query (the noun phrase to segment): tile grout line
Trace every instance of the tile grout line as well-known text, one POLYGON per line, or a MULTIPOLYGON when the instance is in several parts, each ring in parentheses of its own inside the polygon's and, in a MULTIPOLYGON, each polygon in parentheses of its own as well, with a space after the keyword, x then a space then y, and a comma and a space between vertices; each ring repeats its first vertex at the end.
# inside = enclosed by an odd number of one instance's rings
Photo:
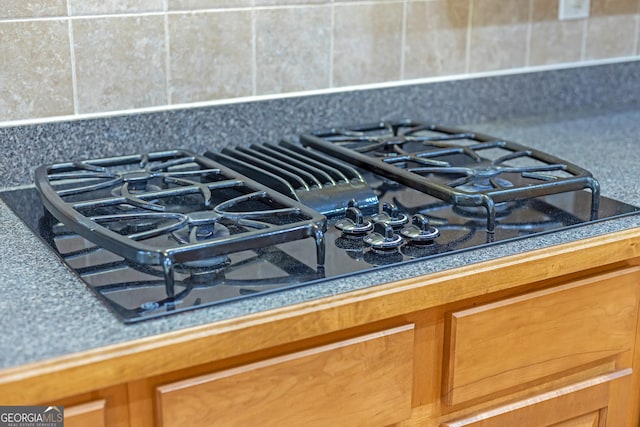
POLYGON ((404 80, 405 76, 406 47, 407 31, 408 0, 403 0, 402 5, 402 11, 401 34, 401 38, 400 61, 400 80, 404 80))
POLYGON ((40 16, 16 18, 0 18, 0 22, 19 22, 42 21, 53 21, 63 19, 75 20, 98 19, 111 18, 128 17, 151 16, 159 16, 165 13, 161 11, 155 12, 138 12, 120 13, 98 14, 76 15, 72 15, 62 16, 58 15, 54 16, 40 16))
MULTIPOLYGON (((0 22, 46 21, 50 20, 69 19, 73 20, 84 19, 94 19, 124 17, 155 16, 163 15, 208 13, 257 10, 278 9, 315 8, 320 8, 335 2, 335 0, 328 0, 324 3, 312 4, 301 3, 293 4, 277 4, 257 6, 253 0, 249 6, 231 7, 187 8, 183 8, 168 10, 168 5, 163 4, 163 10, 131 11, 123 12, 97 13, 81 15, 61 15, 41 16, 0 18, 0 22)), ((382 3, 387 4, 397 3, 400 0, 351 0, 340 2, 344 5, 373 5, 382 3)))
POLYGON ((582 36, 581 45, 580 60, 585 62, 586 58, 587 41, 588 35, 588 19, 584 19, 584 20, 582 28, 582 36))
POLYGON ((467 31, 466 37, 465 60, 465 74, 469 74, 470 72, 471 45, 472 35, 473 10, 473 0, 468 0, 468 8, 467 31))
POLYGON ((10 22, 55 21, 62 19, 78 20, 95 19, 125 18, 130 17, 161 16, 166 15, 194 14, 205 13, 218 13, 269 9, 308 8, 320 7, 323 5, 287 5, 261 6, 255 7, 251 6, 243 7, 215 8, 185 9, 168 10, 168 4, 166 9, 155 11, 136 11, 116 13, 98 13, 79 15, 62 15, 42 16, 7 18, 0 18, 0 23, 10 22))
MULTIPOLYGON (((76 63, 75 52, 73 27, 73 23, 69 16, 67 17, 67 21, 69 41, 70 57, 71 75, 72 85, 73 103, 73 107, 74 115, 79 115, 79 100, 77 80, 76 63)), ((70 15, 71 11, 70 0, 66 0, 67 14, 70 15)))
POLYGON ((528 4, 529 8, 528 13, 528 20, 526 37, 525 56, 525 67, 530 66, 531 46, 533 27, 533 18, 534 0, 528 0, 528 4))
POLYGON ((172 104, 172 93, 171 88, 172 84, 171 63, 170 39, 169 30, 169 23, 168 4, 168 0, 163 0, 163 5, 165 12, 163 17, 164 29, 165 53, 165 72, 166 94, 166 100, 168 105, 172 104))
POLYGON ((636 16, 636 24, 634 42, 634 56, 640 56, 640 0, 637 0, 635 18, 636 16))
POLYGON ((640 29, 640 14, 636 14, 635 17, 635 27, 634 31, 633 50, 633 54, 635 55, 639 55, 640 53, 638 50, 639 49, 640 29))
POLYGON ((330 7, 330 28, 331 32, 330 35, 329 58, 329 88, 334 88, 334 75, 333 77, 334 69, 334 54, 335 32, 335 2, 332 0, 330 7))
POLYGON ((257 19, 256 15, 256 11, 254 7, 255 1, 252 0, 251 3, 251 35, 251 67, 252 89, 252 95, 255 96, 257 95, 257 27, 256 23, 257 19))

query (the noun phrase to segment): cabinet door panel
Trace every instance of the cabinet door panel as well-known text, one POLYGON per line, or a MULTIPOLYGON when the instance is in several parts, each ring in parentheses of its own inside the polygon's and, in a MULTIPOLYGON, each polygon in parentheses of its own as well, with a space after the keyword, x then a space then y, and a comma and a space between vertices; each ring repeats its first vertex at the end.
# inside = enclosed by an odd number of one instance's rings
POLYGON ((64 414, 64 423, 65 427, 104 427, 106 422, 106 400, 98 400, 82 404, 65 407, 64 414))
POLYGON ((448 318, 443 386, 444 399, 447 404, 454 405, 532 382, 630 350, 634 342, 638 296, 639 268, 634 267, 556 287, 450 314, 448 318))
POLYGON ((164 426, 194 425, 273 426, 299 425, 310 426, 384 426, 409 418, 411 410, 413 375, 413 325, 408 325, 220 372, 157 387, 158 420, 164 426))
POLYGON ((626 415, 627 404, 623 402, 614 402, 617 407, 609 408, 611 401, 611 386, 622 381, 628 387, 632 370, 629 368, 609 374, 603 375, 527 399, 502 406, 473 415, 466 418, 442 423, 442 427, 498 427, 509 426, 528 427, 553 426, 558 427, 617 426, 616 422, 605 424, 608 408, 626 415))
POLYGON ((550 427, 601 427, 601 421, 606 421, 606 416, 601 417, 601 413, 606 412, 603 410, 598 410, 569 420, 554 424, 550 427))

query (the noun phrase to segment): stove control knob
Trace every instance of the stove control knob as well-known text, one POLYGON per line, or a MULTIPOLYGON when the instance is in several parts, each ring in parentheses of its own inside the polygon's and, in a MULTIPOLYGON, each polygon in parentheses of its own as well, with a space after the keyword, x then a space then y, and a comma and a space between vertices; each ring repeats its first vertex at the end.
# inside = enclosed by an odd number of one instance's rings
POLYGON ((430 244, 440 235, 440 231, 435 227, 431 226, 427 217, 421 214, 415 214, 412 219, 412 225, 403 228, 400 233, 412 242, 416 244, 430 244))
POLYGON ((369 221, 365 221, 361 211, 355 207, 348 207, 345 213, 345 218, 335 223, 335 227, 345 234, 354 236, 366 234, 374 228, 372 223, 369 221))
POLYGON ((384 223, 393 227, 400 227, 408 223, 409 219, 407 215, 403 213, 398 211, 398 208, 394 204, 390 203, 384 203, 382 207, 383 212, 373 216, 372 221, 376 222, 380 222, 384 223))
POLYGON ((402 237, 395 233, 392 226, 381 222, 376 222, 374 226, 374 232, 364 237, 363 242, 370 246, 375 250, 388 251, 398 248, 403 242, 402 237))

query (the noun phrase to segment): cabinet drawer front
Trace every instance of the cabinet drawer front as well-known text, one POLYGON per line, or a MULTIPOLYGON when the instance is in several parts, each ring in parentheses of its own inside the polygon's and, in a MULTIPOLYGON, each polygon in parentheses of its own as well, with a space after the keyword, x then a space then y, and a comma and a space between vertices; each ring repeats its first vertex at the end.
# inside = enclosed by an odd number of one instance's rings
POLYGON ((84 427, 88 426, 95 427, 104 427, 106 424, 106 414, 105 410, 106 402, 105 400, 98 400, 82 404, 65 407, 64 414, 64 423, 65 427, 84 427))
POLYGON ((450 314, 447 319, 443 388, 444 399, 447 404, 453 405, 519 386, 586 364, 610 357, 630 349, 634 340, 638 299, 639 267, 633 267, 556 287, 450 314))
POLYGON ((585 427, 590 426, 596 427, 602 425, 616 426, 618 421, 607 423, 607 413, 611 399, 611 387, 622 383, 629 384, 631 376, 631 368, 628 368, 587 380, 527 399, 509 404, 476 414, 467 418, 442 423, 440 427, 484 427, 517 426, 585 427))
POLYGON ((414 337, 413 324, 400 327, 212 374, 157 387, 158 421, 164 426, 198 425, 269 426, 303 425, 307 427, 316 426, 363 426, 388 425, 410 418, 412 397, 414 337))

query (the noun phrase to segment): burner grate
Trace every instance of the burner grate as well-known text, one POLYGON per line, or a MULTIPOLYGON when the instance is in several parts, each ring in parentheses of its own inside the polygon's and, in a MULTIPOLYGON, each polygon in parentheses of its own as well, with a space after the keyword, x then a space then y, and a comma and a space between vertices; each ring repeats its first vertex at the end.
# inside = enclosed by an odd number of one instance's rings
POLYGON ((600 195, 599 184, 588 171, 546 153, 511 142, 476 133, 439 126, 408 121, 394 122, 384 122, 347 128, 333 128, 302 135, 300 140, 305 145, 324 152, 385 177, 431 195, 455 206, 470 207, 484 207, 487 219, 487 231, 495 232, 497 204, 554 194, 589 189, 592 195, 591 217, 596 220, 600 195))
POLYGON ((326 218, 319 213, 273 191, 211 160, 183 150, 167 151, 41 166, 36 171, 36 186, 46 209, 72 232, 125 259, 138 264, 161 266, 168 298, 175 298, 175 265, 202 265, 222 259, 228 254, 311 237, 315 242, 318 269, 322 269, 325 254, 324 237, 326 218))

